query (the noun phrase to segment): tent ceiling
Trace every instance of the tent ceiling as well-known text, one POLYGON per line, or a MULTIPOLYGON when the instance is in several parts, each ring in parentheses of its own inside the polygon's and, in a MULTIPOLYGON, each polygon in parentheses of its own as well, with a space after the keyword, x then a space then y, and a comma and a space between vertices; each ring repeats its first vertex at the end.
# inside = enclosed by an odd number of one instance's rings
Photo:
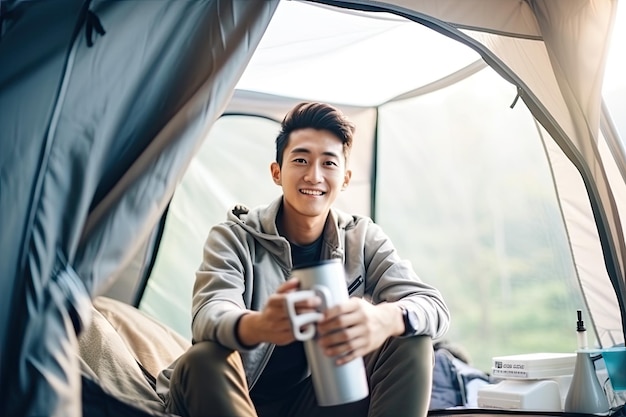
POLYGON ((256 52, 237 86, 240 90, 248 90, 291 97, 307 97, 314 100, 361 106, 378 105, 398 95, 436 81, 471 64, 480 58, 477 53, 463 45, 430 29, 389 13, 359 13, 352 11, 337 13, 339 9, 284 0, 279 6, 256 52))

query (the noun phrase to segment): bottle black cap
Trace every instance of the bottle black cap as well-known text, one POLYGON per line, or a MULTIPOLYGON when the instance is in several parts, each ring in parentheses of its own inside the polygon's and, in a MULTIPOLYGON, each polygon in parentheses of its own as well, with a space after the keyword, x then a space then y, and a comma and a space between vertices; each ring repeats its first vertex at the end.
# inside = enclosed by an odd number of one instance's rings
POLYGON ((581 310, 577 310, 577 332, 587 331, 584 324, 584 322, 582 319, 582 312, 581 310))

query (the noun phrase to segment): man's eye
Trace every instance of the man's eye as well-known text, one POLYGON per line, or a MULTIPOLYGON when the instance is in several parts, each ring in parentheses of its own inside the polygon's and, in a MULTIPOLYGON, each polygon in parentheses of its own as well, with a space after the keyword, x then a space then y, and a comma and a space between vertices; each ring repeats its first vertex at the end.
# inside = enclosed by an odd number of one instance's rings
POLYGON ((325 165, 333 166, 337 166, 337 163, 334 161, 327 161, 326 160, 325 165))
POLYGON ((303 158, 297 158, 293 160, 294 162, 298 163, 302 163, 302 164, 306 163, 306 160, 303 158))

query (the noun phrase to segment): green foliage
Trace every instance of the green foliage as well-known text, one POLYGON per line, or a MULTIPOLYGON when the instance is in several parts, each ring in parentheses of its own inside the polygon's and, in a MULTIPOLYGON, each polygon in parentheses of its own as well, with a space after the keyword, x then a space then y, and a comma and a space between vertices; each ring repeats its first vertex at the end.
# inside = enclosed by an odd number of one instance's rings
POLYGON ((393 147, 382 141, 379 162, 377 220, 393 239, 401 255, 411 260, 421 278, 441 290, 452 312, 452 325, 446 339, 461 345, 468 351, 477 367, 489 372, 492 356, 537 352, 572 352, 576 347, 574 327, 576 310, 584 306, 577 290, 575 271, 545 155, 530 115, 523 109, 512 110, 504 105, 506 98, 497 99, 498 89, 472 97, 472 108, 468 109, 458 95, 469 95, 475 86, 470 82, 450 89, 449 96, 433 107, 427 97, 415 99, 411 106, 390 107, 381 112, 380 136, 397 135, 401 125, 406 139, 395 143, 393 147), (397 177, 406 166, 413 166, 411 177, 401 190, 396 188, 397 177), (409 114, 397 114, 408 108, 409 114))

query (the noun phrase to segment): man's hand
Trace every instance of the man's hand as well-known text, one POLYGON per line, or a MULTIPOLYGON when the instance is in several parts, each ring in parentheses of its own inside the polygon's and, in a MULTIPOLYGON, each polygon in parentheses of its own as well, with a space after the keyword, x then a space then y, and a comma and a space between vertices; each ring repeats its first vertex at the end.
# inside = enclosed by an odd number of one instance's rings
POLYGON ((328 309, 324 315, 324 319, 318 323, 319 343, 327 356, 340 356, 337 360, 337 364, 340 365, 367 354, 381 346, 389 337, 403 334, 404 326, 401 309, 392 303, 386 303, 374 305, 360 298, 352 298, 346 302, 328 309))
MULTIPOLYGON (((297 290, 299 286, 299 282, 296 278, 292 278, 281 285, 274 294, 269 297, 262 311, 252 311, 241 318, 238 327, 238 333, 240 341, 245 345, 252 346, 262 342, 273 343, 279 345, 285 345, 295 341, 287 311, 286 294, 297 290)), ((313 297, 296 303, 296 311, 299 313, 313 310, 322 302, 318 297, 313 297)))

